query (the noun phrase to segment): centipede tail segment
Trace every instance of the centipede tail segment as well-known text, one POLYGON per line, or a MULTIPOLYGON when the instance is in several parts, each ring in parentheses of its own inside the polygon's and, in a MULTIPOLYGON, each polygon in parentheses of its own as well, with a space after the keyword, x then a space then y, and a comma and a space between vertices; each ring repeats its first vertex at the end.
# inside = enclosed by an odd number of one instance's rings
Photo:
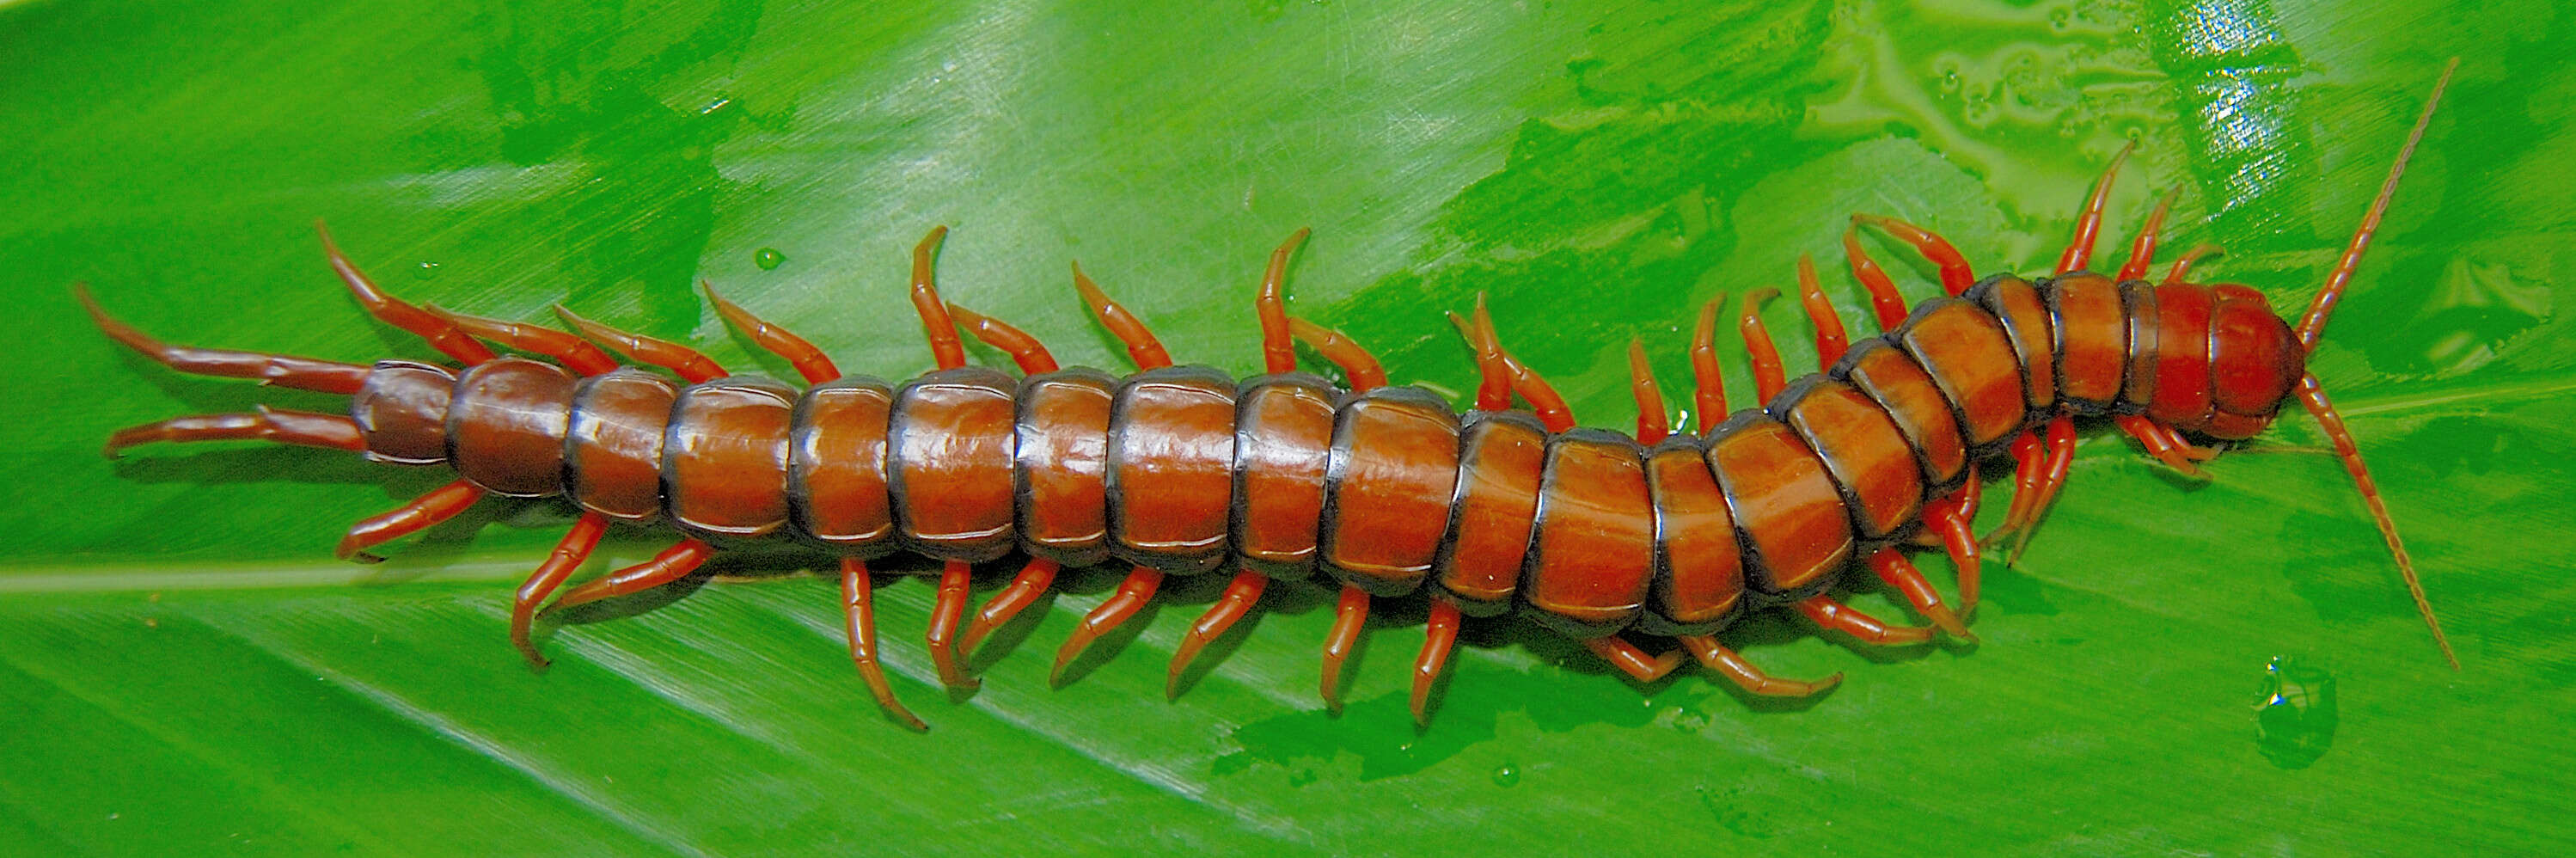
POLYGON ((1750 612, 1784 607, 1861 646, 1918 646, 1943 637, 1969 642, 1984 551, 2009 541, 2017 558, 2066 482, 2079 419, 2113 423, 2159 463, 2197 477, 2227 443, 2255 436, 2294 400, 2322 423, 2446 660, 2458 666, 2356 443, 2306 362, 2374 234, 2451 75, 2447 69, 2343 256, 2294 327, 2251 288, 2186 279, 2215 248, 2193 248, 2159 282, 2146 281, 2174 194, 2161 197, 2113 277, 2087 270, 2125 148, 2103 172, 2052 275, 1978 277, 1950 241, 1897 217, 1857 213, 1840 238, 1849 270, 1867 294, 1878 333, 1855 339, 1833 308, 1812 260, 1800 258, 1795 280, 1823 368, 1792 379, 1757 310, 1781 290, 1761 285, 1740 294, 1733 320, 1750 360, 1757 406, 1730 413, 1716 349, 1726 298, 1702 306, 1689 349, 1696 427, 1675 433, 1642 343, 1629 345, 1635 434, 1578 427, 1564 396, 1506 348, 1482 299, 1454 322, 1479 369, 1470 410, 1418 387, 1390 385, 1383 365, 1343 333, 1287 313, 1282 284, 1303 229, 1276 248, 1254 301, 1265 373, 1239 381, 1214 368, 1178 364, 1142 321, 1075 266, 1075 294, 1126 349, 1133 373, 1063 366, 1026 331, 943 300, 932 277, 944 226, 913 248, 910 292, 936 368, 903 382, 842 373, 819 348, 703 287, 721 319, 793 367, 805 387, 729 372, 696 350, 557 311, 575 333, 412 305, 381 290, 322 232, 327 262, 370 316, 419 336, 453 364, 390 359, 366 366, 299 357, 168 345, 108 316, 82 287, 75 293, 108 337, 174 370, 350 396, 347 416, 274 410, 174 418, 114 432, 107 454, 149 442, 255 439, 352 451, 380 463, 451 466, 458 479, 349 529, 337 553, 372 562, 375 548, 453 517, 488 495, 567 498, 580 518, 514 595, 508 637, 531 665, 544 667, 533 629, 547 612, 660 587, 694 574, 716 553, 751 541, 796 541, 836 557, 851 660, 889 719, 927 729, 895 696, 876 637, 869 562, 900 551, 938 561, 936 600, 924 637, 937 681, 958 692, 975 688, 969 655, 1053 587, 1062 569, 1114 563, 1131 570, 1111 594, 1084 613, 1053 659, 1056 682, 1103 636, 1139 615, 1168 577, 1226 572, 1231 579, 1171 654, 1166 693, 1181 694, 1196 657, 1258 607, 1271 584, 1326 576, 1341 592, 1321 653, 1320 698, 1338 710, 1345 670, 1376 600, 1424 594, 1431 606, 1410 692, 1413 715, 1426 723, 1462 623, 1514 613, 1575 641, 1636 682, 1656 682, 1691 660, 1755 696, 1816 696, 1842 681, 1775 678, 1726 646, 1719 634, 1750 612), (1911 248, 1936 268, 1943 295, 1909 306, 1860 240, 1865 228, 1911 248), (612 524, 650 526, 672 538, 656 556, 565 589, 612 524), (1863 569, 1927 625, 1883 621, 1835 598, 1841 584, 1863 569), (1997 530, 1977 538, 1981 462, 2010 457, 2013 495, 1997 530), (969 614, 973 567, 1019 553, 1020 572, 969 614), (1956 572, 1957 597, 1946 598, 1908 554, 1938 550, 1956 572), (1020 375, 968 364, 960 331, 1010 355, 1020 375), (1338 369, 1342 384, 1298 368, 1300 342, 1338 369))

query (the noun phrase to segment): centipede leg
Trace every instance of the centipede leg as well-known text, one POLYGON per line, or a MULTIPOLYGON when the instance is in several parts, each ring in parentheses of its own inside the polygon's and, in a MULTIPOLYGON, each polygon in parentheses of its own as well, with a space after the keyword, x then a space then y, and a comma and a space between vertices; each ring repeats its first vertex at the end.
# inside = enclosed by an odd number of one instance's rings
POLYGON ((809 341, 784 328, 765 321, 719 295, 710 282, 702 280, 700 285, 704 293, 721 317, 764 349, 788 361, 809 384, 822 384, 842 377, 835 364, 809 341))
POLYGON ((1910 313, 1910 307, 1881 266, 1867 254, 1859 242, 1857 220, 1845 230, 1842 241, 1850 267, 1856 279, 1860 281, 1870 296, 1874 313, 1883 333, 1899 327, 1910 313))
POLYGON ((895 696, 879 659, 872 601, 872 584, 863 561, 855 557, 843 557, 840 566, 840 583, 850 654, 854 664, 884 713, 918 732, 928 730, 928 725, 901 703, 895 696))
POLYGON ((1615 634, 1581 641, 1587 648, 1619 670, 1640 683, 1652 683, 1670 674, 1688 657, 1684 651, 1676 650, 1652 657, 1634 644, 1615 634))
POLYGON ((2072 417, 2060 416, 2050 423, 2047 430, 2048 462, 2038 497, 2017 528, 2014 546, 2007 559, 2007 564, 2017 564, 2036 528, 2070 477, 2074 442, 2076 438, 2072 417))
POLYGON ((1944 238, 1921 227, 1890 216, 1855 214, 1852 219, 1857 223, 1875 226, 1897 239, 1913 246, 1922 255, 1936 265, 1943 288, 1949 295, 1958 296, 1972 286, 1975 279, 1972 268, 1956 248, 1944 238))
POLYGON ((971 592, 971 566, 963 561, 951 560, 946 562, 937 589, 937 595, 925 634, 925 642, 943 684, 953 690, 971 690, 980 686, 980 682, 964 672, 962 655, 955 639, 971 592))
POLYGON ((607 518, 598 512, 586 512, 574 524, 547 557, 521 585, 514 595, 510 625, 510 639, 535 670, 543 671, 550 662, 540 654, 532 639, 533 620, 542 604, 592 553, 605 531, 607 518))
POLYGON ((1349 387, 1356 392, 1384 386, 1387 382, 1386 373, 1379 361, 1365 349, 1338 330, 1330 329, 1302 318, 1290 317, 1289 322, 1293 337, 1314 349, 1343 372, 1349 387))
POLYGON ((255 379, 267 385, 327 393, 352 394, 362 388, 370 367, 295 356, 243 351, 174 346, 162 342, 105 313, 84 285, 75 285, 74 294, 100 330, 115 341, 175 371, 204 376, 255 379))
POLYGON ((923 322, 926 338, 939 369, 954 369, 966 365, 963 345, 945 304, 937 293, 934 274, 934 262, 948 229, 943 225, 934 227, 914 249, 910 298, 923 322))
POLYGON ((614 571, 607 576, 586 583, 568 592, 545 610, 550 612, 658 587, 686 577, 713 555, 714 547, 703 541, 689 537, 681 540, 645 562, 614 571))
POLYGON ((1125 345, 1132 363, 1140 370, 1171 366, 1172 361, 1167 351, 1141 320, 1105 294, 1080 268, 1077 262, 1073 267, 1073 276, 1078 293, 1104 326, 1125 345))
POLYGON ((467 479, 459 479, 422 495, 398 508, 363 520, 353 525, 337 546, 335 553, 340 559, 371 563, 383 561, 383 557, 364 553, 364 549, 432 527, 459 514, 482 498, 485 491, 467 479))
POLYGON ((1748 293, 1743 297, 1738 326, 1750 357, 1758 401, 1768 402, 1786 386, 1785 369, 1774 343, 1757 313, 1759 305, 1779 293, 1776 289, 1765 287, 1748 293))
POLYGON ((2036 431, 2026 430, 2015 438, 2010 448, 2011 456, 2016 461, 2015 491, 2004 521, 1983 540, 1992 545, 2029 519, 2031 507, 2036 504, 2042 491, 2048 456, 2046 446, 2036 431))
POLYGON ((1427 726, 1429 698, 1432 690, 1443 673, 1462 624, 1462 614, 1455 605, 1441 598, 1433 598, 1425 629, 1425 642, 1416 662, 1409 708, 1417 724, 1427 726))
POLYGON ((1812 322, 1819 366, 1832 366, 1848 349, 1848 337, 1843 323, 1822 290, 1812 258, 1802 254, 1798 264, 1798 277, 1802 304, 1812 322))
POLYGON ((1060 649, 1050 675, 1050 684, 1061 684, 1065 669, 1099 637, 1129 620, 1151 600, 1165 574, 1158 570, 1139 565, 1122 582, 1111 596, 1085 615, 1060 649))
POLYGON ((2126 160, 2136 148, 2136 141, 2132 140, 2116 153, 2097 182, 2079 219, 2073 239, 2058 263, 2057 273, 2064 274, 2084 269, 2088 264, 2097 239, 2106 204, 2117 174, 2126 160))
POLYGON ((1721 295, 1703 304, 1697 320, 1689 354, 1694 378, 1694 403, 1702 416, 1696 433, 1707 437, 1724 418, 1728 411, 1721 368, 1715 353, 1714 341, 1718 315, 1725 299, 1721 295))
POLYGON ((1044 595, 1060 570, 1061 564, 1057 561, 1045 558, 1032 558, 1006 587, 982 606, 959 639, 956 649, 960 660, 970 660, 982 642, 993 632, 1010 622, 1044 595))
POLYGON ((1751 694, 1773 697, 1805 697, 1815 695, 1839 685, 1845 676, 1839 672, 1817 681, 1801 681, 1772 677, 1709 635, 1679 636, 1678 641, 1706 668, 1727 678, 1751 694))
POLYGON ((1266 588, 1268 577, 1252 570, 1245 570, 1237 575, 1207 611, 1194 622, 1175 651, 1168 670, 1166 692, 1168 698, 1177 698, 1181 680, 1190 665, 1207 644, 1222 636, 1254 606, 1266 588))
POLYGON ((956 322, 978 340, 1011 355, 1024 374, 1032 375, 1055 371, 1060 367, 1049 350, 1034 337, 1012 325, 971 311, 950 302, 946 307, 956 322))
POLYGON ((2223 249, 2214 244, 2202 244, 2191 249, 2177 259, 2162 282, 2165 285, 2181 284, 2195 265, 2207 258, 2223 255, 2223 249))
POLYGON ((2319 423, 2355 485, 2392 555, 2410 595, 2446 660, 2455 671, 2461 667, 2436 617, 2389 511, 2347 427, 2314 375, 2302 376, 2294 395, 2319 423))
POLYGON ((1663 399, 1652 373, 1642 341, 1632 338, 1629 349, 1629 359, 1632 381, 1632 390, 1637 406, 1637 427, 1635 438, 1640 445, 1651 446, 1663 440, 1670 433, 1669 419, 1665 412, 1663 399))
POLYGON ((1322 670, 1319 688, 1320 697, 1331 712, 1339 713, 1341 705, 1338 692, 1347 659, 1357 643, 1371 606, 1369 593, 1353 585, 1346 584, 1342 590, 1336 608, 1335 620, 1329 631, 1322 650, 1322 670))
POLYGON ((363 452, 367 447, 360 429, 352 418, 341 415, 330 415, 257 406, 253 413, 189 415, 128 427, 112 433, 103 448, 103 455, 114 459, 126 448, 154 442, 194 442, 228 440, 253 440, 363 452))
POLYGON ((593 344, 569 333, 527 324, 454 313, 432 305, 425 305, 425 311, 446 321, 472 336, 522 350, 553 357, 567 368, 583 375, 594 375, 608 372, 618 368, 617 362, 593 344))
POLYGON ((689 382, 698 383, 724 377, 727 373, 722 367, 698 351, 677 343, 625 331, 587 319, 558 304, 554 311, 583 335, 636 362, 668 369, 689 382))
POLYGON ((1977 472, 1977 463, 1971 462, 1961 488, 1925 504, 1922 514, 1926 532, 1920 536, 1945 549, 1954 566, 1961 598, 1958 614, 1963 617, 1972 613, 1978 602, 1981 588, 1981 549, 1972 530, 1973 522, 1981 502, 1982 484, 1977 472))
POLYGON ((2138 415, 2124 415, 2113 418, 2115 423, 2144 446, 2148 454, 2169 467, 2187 476, 2197 479, 2207 479, 2206 473, 2200 470, 2188 449, 2188 444, 2178 444, 2178 439, 2145 417, 2138 415))
POLYGON ((468 365, 479 364, 496 358, 494 353, 449 322, 385 293, 358 269, 340 249, 322 221, 316 220, 315 226, 331 266, 353 295, 369 313, 382 321, 421 337, 436 349, 468 365))
POLYGON ((2171 208, 2184 186, 2176 185, 2161 198, 2133 241, 2130 254, 2114 279, 2123 282, 2144 277, 2151 266, 2161 230, 2171 208))
POLYGON ((1501 344, 1481 293, 1471 322, 1450 313, 1451 322, 1480 345, 1480 365, 1490 360, 1510 375, 1510 390, 1529 402, 1535 415, 1549 431, 1560 432, 1573 427, 1575 421, 1563 396, 1541 376, 1516 359, 1501 344), (1488 359, 1482 352, 1489 347, 1493 355, 1488 359))
POLYGON ((1262 331, 1262 344, 1266 371, 1273 374, 1291 372, 1297 367, 1289 318, 1286 313, 1281 291, 1288 262, 1295 249, 1308 237, 1310 230, 1300 227, 1273 252, 1256 301, 1256 312, 1262 331))
POLYGON ((1934 629, 1927 627, 1891 625, 1827 596, 1819 595, 1795 603, 1797 610, 1822 628, 1843 633, 1873 646, 1902 646, 1926 643, 1931 640, 1934 629))
POLYGON ((1950 608, 1942 603, 1937 593, 1928 580, 1900 551, 1892 547, 1879 550, 1868 559, 1868 565, 1881 580, 1897 590, 1917 611, 1946 633, 1972 643, 1977 641, 1976 637, 1950 608))

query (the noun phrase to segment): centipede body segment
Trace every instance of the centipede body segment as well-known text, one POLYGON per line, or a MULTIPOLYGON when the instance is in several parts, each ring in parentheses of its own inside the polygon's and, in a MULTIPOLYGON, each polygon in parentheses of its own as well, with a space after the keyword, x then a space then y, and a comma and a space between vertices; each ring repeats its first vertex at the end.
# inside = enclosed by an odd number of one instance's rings
MULTIPOLYGON (((1472 409, 1418 388, 1394 386, 1360 343, 1285 312, 1280 283, 1302 231, 1276 251, 1256 301, 1265 373, 1239 380, 1209 366, 1177 365, 1144 323, 1075 267, 1077 294, 1127 349, 1133 373, 1060 366, 1034 336, 943 300, 931 276, 943 228, 915 247, 911 296, 939 368, 908 381, 844 374, 815 347, 706 289, 720 316, 795 367, 807 386, 732 374, 686 346, 625 332, 562 311, 579 334, 413 306, 379 289, 323 234, 329 262, 371 315, 422 337, 460 366, 394 359, 363 366, 297 357, 168 346, 88 306, 108 336, 177 370, 350 395, 347 417, 277 411, 178 418, 116 432, 108 452, 151 441, 258 439, 351 450, 383 463, 452 466, 457 482, 353 528, 340 550, 348 557, 451 517, 486 495, 566 498, 582 517, 515 596, 511 640, 542 667, 531 629, 543 610, 638 592, 689 576, 714 553, 753 540, 793 540, 837 555, 852 658, 890 718, 920 728, 882 675, 866 562, 901 551, 942 561, 937 606, 925 639, 947 685, 971 687, 966 655, 1049 588, 1061 568, 1115 563, 1133 570, 1057 652, 1057 672, 1152 599, 1167 576, 1229 575, 1225 591, 1191 627, 1169 669, 1173 691, 1202 647, 1255 609, 1269 581, 1326 576, 1342 588, 1319 689, 1336 706, 1342 664, 1376 599, 1428 591, 1432 609, 1412 695, 1422 719, 1463 619, 1517 613, 1581 643, 1627 675, 1650 682, 1690 658, 1756 695, 1812 695, 1838 683, 1768 677, 1716 637, 1748 612, 1783 606, 1867 645, 1912 645, 1942 633, 1968 640, 1983 548, 2027 539, 2067 476, 2076 418, 2109 418, 2163 463, 2194 474, 2222 443, 2255 436, 2292 400, 2317 415, 2358 484, 2429 624, 2434 618, 2356 448, 2305 363, 2438 101, 2440 85, 2330 282, 2295 329, 2251 288, 2186 281, 2192 253, 2159 283, 2144 280, 2171 195, 2162 199, 2115 277, 2085 272, 2123 151, 2103 174, 2053 275, 1977 277, 1949 241, 1897 218, 1858 214, 1841 242, 1881 332, 1853 340, 1803 258, 1798 282, 1824 368, 1791 380, 1753 309, 1774 291, 1747 292, 1739 320, 1760 404, 1673 434, 1641 347, 1632 347, 1638 432, 1577 428, 1562 396, 1507 350, 1481 304, 1456 320, 1481 374, 1472 409), (679 538, 654 558, 556 595, 613 522, 666 528, 679 538), (1863 226, 1913 247, 1935 266, 1946 294, 1908 308, 1856 237, 1863 226), (1838 601, 1832 592, 1864 568, 1934 628, 1890 624, 1838 601), (2001 528, 1979 541, 1968 529, 1980 502, 1979 462, 2010 456, 2014 494, 2001 528), (970 566, 1017 553, 1027 565, 969 618, 970 566), (1959 598, 1946 600, 1905 552, 1939 549, 1958 572, 1959 598), (967 364, 959 330, 1012 355, 1021 375, 967 364), (1297 369, 1295 340, 1335 363, 1349 386, 1297 369), (487 341, 552 360, 496 354, 487 341)), ((1723 298, 1701 312, 1691 354, 1695 405, 1711 417, 1728 411, 1713 346, 1723 298)))

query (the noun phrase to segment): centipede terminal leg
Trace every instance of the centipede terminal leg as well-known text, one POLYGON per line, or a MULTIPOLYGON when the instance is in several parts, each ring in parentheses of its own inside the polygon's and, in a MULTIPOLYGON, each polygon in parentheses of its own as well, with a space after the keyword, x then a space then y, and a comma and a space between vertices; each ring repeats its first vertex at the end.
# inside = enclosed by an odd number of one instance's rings
POLYGON ((75 296, 101 331, 119 343, 175 371, 204 376, 255 379, 263 384, 325 393, 352 394, 361 389, 371 368, 365 366, 279 354, 168 345, 105 313, 84 284, 74 286, 75 296))
POLYGON ((189 415, 123 428, 111 434, 102 451, 109 458, 119 457, 121 450, 147 443, 252 440, 362 452, 367 448, 357 422, 344 415, 321 414, 257 406, 253 413, 189 415))

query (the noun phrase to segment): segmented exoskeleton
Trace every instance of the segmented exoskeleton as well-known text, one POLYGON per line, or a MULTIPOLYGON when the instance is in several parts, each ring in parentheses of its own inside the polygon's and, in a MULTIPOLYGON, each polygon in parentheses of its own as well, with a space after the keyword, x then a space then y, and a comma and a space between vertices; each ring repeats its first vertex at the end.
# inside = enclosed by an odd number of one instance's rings
MULTIPOLYGON (((1948 241, 1896 218, 1856 215, 1842 242, 1884 333, 1852 343, 1804 259, 1800 287, 1824 370, 1790 381, 1754 310, 1769 290, 1746 296, 1739 321, 1762 406, 1673 435, 1640 346, 1630 346, 1640 416, 1635 436, 1576 427, 1562 397, 1505 351, 1481 303, 1458 325, 1477 354, 1482 382, 1468 413, 1421 389, 1390 386, 1374 358, 1338 333, 1286 315, 1279 288, 1302 231, 1275 252, 1257 300, 1267 374, 1238 381, 1207 367, 1177 366, 1145 326, 1074 268, 1079 295, 1128 349, 1134 374, 1062 367, 1027 333, 941 301, 930 275, 942 228, 914 248, 912 294, 939 369, 902 383, 842 374, 816 347, 706 290, 719 315, 795 367, 809 388, 728 373, 695 350, 562 314, 583 336, 410 305, 381 291, 323 234, 329 262, 372 315, 421 336, 463 368, 392 359, 365 366, 287 356, 168 346, 108 317, 79 292, 109 336, 178 370, 352 395, 348 416, 279 411, 177 418, 115 432, 108 452, 145 442, 254 438, 351 450, 381 462, 452 465, 460 479, 352 528, 339 547, 344 558, 450 518, 487 494, 568 497, 582 516, 515 598, 511 639, 539 667, 530 629, 540 612, 656 588, 691 574, 724 544, 795 539, 838 554, 852 656, 888 715, 922 726, 894 697, 877 661, 866 561, 902 550, 944 561, 928 642, 943 683, 971 687, 963 655, 1048 590, 1059 568, 1119 561, 1134 572, 1082 621, 1057 654, 1058 673, 1097 637, 1136 614, 1168 575, 1238 572, 1173 656, 1173 690, 1196 653, 1254 607, 1268 581, 1330 574, 1343 586, 1320 683, 1329 705, 1372 600, 1430 588, 1432 608, 1412 694, 1419 719, 1464 617, 1518 612, 1583 644, 1641 682, 1668 674, 1688 655, 1758 695, 1813 695, 1839 682, 1771 678, 1726 648, 1715 635, 1746 612, 1783 605, 1872 645, 1921 643, 1938 631, 1969 640, 1982 548, 2027 537, 2066 479, 2078 417, 2108 417, 2158 459, 2186 473, 2216 454, 2184 433, 2224 442, 2253 437, 2293 398, 2318 418, 2361 491, 2437 641, 2442 635, 2354 443, 2304 361, 2369 242, 2440 95, 2439 85, 2331 278, 2294 328, 2248 287, 2187 282, 2196 249, 2159 282, 2144 281, 2171 195, 2158 205, 2115 275, 2087 273, 2106 198, 2127 149, 2106 168, 2052 277, 1976 276, 1948 241), (682 537, 654 558, 554 595, 614 521, 668 525, 682 537), (1909 307, 1857 239, 1860 226, 1881 229, 1934 262, 1947 295, 1909 307), (1882 623, 1829 595, 1845 571, 1858 565, 1892 586, 1934 629, 1882 623), (2000 529, 1980 540, 1969 529, 1979 502, 1978 462, 2010 453, 2018 491, 2000 529), (1018 551, 1031 557, 1021 574, 967 620, 970 567, 1018 551), (1944 549, 1958 569, 1958 606, 1946 603, 1903 550, 1944 549), (1012 355, 1024 375, 966 365, 959 328, 1012 355), (1296 340, 1338 365, 1349 387, 1296 370, 1296 340), (1674 638, 1680 649, 1653 656, 1633 638, 1674 638), (555 359, 497 356, 484 340, 555 359), (592 343, 680 378, 620 364, 592 343)), ((1728 414, 1714 351, 1719 302, 1702 308, 1691 354, 1698 411, 1728 414)))

